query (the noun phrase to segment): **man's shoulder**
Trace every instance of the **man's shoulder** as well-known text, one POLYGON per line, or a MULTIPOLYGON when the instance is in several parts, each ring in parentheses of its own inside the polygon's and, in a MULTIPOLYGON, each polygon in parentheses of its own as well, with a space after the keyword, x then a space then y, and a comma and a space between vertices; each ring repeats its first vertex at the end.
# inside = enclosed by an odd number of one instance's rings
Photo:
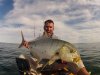
POLYGON ((59 38, 55 35, 53 35, 52 37, 53 39, 57 39, 59 38))
POLYGON ((40 37, 39 35, 36 39, 36 40, 39 39, 43 39, 44 38, 42 34, 40 37))
MULTIPOLYGON (((38 39, 42 39, 49 38, 49 37, 42 35, 38 37, 37 36, 36 41, 38 39)), ((59 38, 55 35, 51 35, 53 36, 50 38, 57 39, 59 38)))

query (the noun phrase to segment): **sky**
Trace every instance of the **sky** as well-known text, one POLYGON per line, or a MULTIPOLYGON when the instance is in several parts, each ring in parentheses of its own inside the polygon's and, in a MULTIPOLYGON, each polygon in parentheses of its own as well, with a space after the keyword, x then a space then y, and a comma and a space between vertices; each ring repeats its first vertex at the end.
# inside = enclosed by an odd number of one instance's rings
POLYGON ((21 31, 22 29, 25 39, 28 41, 32 40, 42 35, 43 31, 44 20, 51 19, 53 20, 55 24, 55 28, 54 32, 60 39, 73 43, 89 43, 100 42, 100 0, 0 0, 0 42, 11 43, 20 43, 22 39, 21 38, 21 31))

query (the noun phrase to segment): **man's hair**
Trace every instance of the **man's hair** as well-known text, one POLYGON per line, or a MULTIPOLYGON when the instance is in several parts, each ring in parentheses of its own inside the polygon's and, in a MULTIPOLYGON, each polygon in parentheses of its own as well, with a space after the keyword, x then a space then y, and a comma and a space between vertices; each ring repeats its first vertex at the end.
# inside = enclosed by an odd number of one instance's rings
POLYGON ((53 23, 54 24, 53 20, 49 19, 50 20, 46 20, 44 23, 44 25, 47 25, 49 23, 53 23))

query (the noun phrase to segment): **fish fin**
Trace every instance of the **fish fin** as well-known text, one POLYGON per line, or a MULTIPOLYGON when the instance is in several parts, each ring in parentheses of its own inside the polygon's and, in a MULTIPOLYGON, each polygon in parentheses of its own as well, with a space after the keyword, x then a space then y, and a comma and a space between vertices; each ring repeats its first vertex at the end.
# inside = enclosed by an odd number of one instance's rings
POLYGON ((18 48, 21 48, 23 45, 25 41, 24 39, 23 32, 21 30, 22 41, 18 48))
POLYGON ((48 62, 49 65, 53 64, 58 58, 59 60, 59 51, 57 51, 51 58, 48 62))
POLYGON ((58 55, 56 54, 54 54, 49 60, 43 67, 41 70, 42 71, 47 65, 51 65, 52 64, 58 59, 59 59, 58 55))
POLYGON ((50 65, 54 63, 56 61, 54 60, 49 60, 48 64, 50 65))
POLYGON ((54 63, 57 59, 58 59, 60 58, 56 55, 55 55, 48 61, 48 65, 50 65, 54 63))

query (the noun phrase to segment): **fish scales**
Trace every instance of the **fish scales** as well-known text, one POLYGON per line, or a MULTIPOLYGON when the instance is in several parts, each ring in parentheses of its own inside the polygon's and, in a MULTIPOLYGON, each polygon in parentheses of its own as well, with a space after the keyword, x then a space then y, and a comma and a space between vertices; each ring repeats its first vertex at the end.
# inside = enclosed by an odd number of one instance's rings
MULTIPOLYGON (((29 44, 32 51, 31 52, 34 57, 36 54, 37 54, 40 60, 43 59, 49 59, 58 51, 59 52, 58 50, 64 45, 66 45, 66 50, 64 51, 65 50, 61 51, 60 50, 60 55, 62 56, 66 56, 65 53, 67 54, 67 57, 73 58, 71 57, 76 55, 70 55, 72 51, 72 54, 75 50, 76 52, 76 49, 73 45, 68 42, 62 40, 56 39, 39 39, 37 40, 31 41, 29 44)), ((61 58, 63 59, 67 58, 65 57, 66 58, 61 58)))
POLYGON ((47 58, 50 58, 55 52, 57 50, 64 44, 64 41, 60 41, 57 39, 38 39, 40 40, 36 40, 29 43, 30 47, 34 54, 34 51, 36 54, 36 51, 39 57, 47 58), (44 53, 43 55, 44 52, 46 56, 47 55, 48 56, 44 57, 44 53))

